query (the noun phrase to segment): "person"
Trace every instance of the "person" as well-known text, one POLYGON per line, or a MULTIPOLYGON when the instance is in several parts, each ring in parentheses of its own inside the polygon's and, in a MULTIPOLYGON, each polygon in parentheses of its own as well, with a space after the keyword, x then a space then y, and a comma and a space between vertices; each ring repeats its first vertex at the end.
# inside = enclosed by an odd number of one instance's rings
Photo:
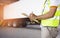
POLYGON ((32 12, 29 16, 29 18, 31 21, 35 21, 33 19, 37 20, 41 20, 41 38, 56 38, 57 34, 58 33, 57 28, 59 24, 59 20, 60 12, 60 0, 47 0, 46 2, 44 11, 42 15, 38 15, 38 16, 33 13, 32 12), (50 7, 50 8, 49 9, 49 7, 50 7))

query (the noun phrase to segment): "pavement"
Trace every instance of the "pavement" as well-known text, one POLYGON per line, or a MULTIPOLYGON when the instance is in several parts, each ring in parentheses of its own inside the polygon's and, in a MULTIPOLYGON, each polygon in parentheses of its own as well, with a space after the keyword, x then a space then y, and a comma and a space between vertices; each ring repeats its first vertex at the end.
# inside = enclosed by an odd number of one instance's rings
MULTIPOLYGON (((40 36, 41 33, 39 32, 41 31, 39 25, 34 25, 36 26, 32 25, 34 26, 31 25, 28 25, 27 28, 18 28, 6 27, 2 27, 4 28, 0 27, 0 38, 40 38, 41 34, 40 36)), ((60 38, 60 32, 59 30, 57 38, 60 38)), ((60 27, 57 29, 60 30, 60 27)))

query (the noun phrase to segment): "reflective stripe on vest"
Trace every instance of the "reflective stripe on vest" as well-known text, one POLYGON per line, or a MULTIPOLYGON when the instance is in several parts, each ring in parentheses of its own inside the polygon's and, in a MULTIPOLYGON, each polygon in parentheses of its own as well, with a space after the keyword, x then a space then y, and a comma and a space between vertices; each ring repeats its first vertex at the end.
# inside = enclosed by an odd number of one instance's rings
MULTIPOLYGON (((59 21, 60 11, 60 5, 59 5, 54 17, 49 19, 43 20, 41 22, 42 25, 45 26, 56 27, 59 25, 59 21)), ((50 6, 49 0, 46 4, 46 5, 45 9, 44 14, 48 12, 49 10, 49 4, 50 6), (48 10, 48 11, 47 12, 47 10, 48 10)))

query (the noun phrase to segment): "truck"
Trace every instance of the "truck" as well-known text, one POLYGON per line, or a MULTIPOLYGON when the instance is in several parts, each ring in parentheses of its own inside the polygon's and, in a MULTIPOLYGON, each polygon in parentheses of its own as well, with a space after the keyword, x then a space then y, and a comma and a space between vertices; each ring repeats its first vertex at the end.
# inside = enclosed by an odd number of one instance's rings
MULTIPOLYGON (((4 6, 3 13, 3 17, 4 23, 2 23, 3 26, 7 26, 5 25, 16 27, 26 27, 26 20, 28 19, 29 21, 28 17, 30 14, 31 13, 33 12, 34 14, 38 16, 38 15, 42 14, 38 12, 42 12, 39 10, 43 9, 40 7, 39 0, 38 1, 36 0, 31 1, 33 0, 22 0, 14 2, 13 2, 4 6), (28 15, 28 16, 25 16, 21 14, 24 13, 28 15), (27 1, 28 1, 28 2, 27 3, 27 1), (33 2, 34 2, 34 3, 33 4, 33 2)), ((27 23, 28 23, 28 22, 27 21, 27 23)), ((35 23, 36 23, 36 22, 35 21, 35 23)))

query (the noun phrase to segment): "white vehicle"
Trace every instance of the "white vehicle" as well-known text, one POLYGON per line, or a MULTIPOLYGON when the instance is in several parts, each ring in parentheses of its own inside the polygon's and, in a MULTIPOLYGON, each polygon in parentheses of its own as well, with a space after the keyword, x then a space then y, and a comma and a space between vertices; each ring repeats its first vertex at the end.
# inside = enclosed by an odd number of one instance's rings
MULTIPOLYGON (((40 15, 42 13, 39 13, 43 11, 40 11, 44 8, 42 7, 43 1, 39 0, 21 0, 16 2, 15 2, 5 6, 4 9, 4 17, 3 15, 4 19, 4 20, 8 20, 8 19, 12 20, 16 20, 19 21, 16 19, 23 19, 24 21, 23 22, 26 20, 23 18, 27 18, 28 17, 21 14, 24 13, 28 15, 29 17, 29 14, 33 12, 35 15, 40 15), (42 5, 41 3, 42 1, 42 5)), ((15 28, 16 25, 14 21, 13 25, 15 28)), ((10 24, 7 25, 10 26, 10 24)), ((11 23, 12 23, 12 22, 11 21, 11 23)))

